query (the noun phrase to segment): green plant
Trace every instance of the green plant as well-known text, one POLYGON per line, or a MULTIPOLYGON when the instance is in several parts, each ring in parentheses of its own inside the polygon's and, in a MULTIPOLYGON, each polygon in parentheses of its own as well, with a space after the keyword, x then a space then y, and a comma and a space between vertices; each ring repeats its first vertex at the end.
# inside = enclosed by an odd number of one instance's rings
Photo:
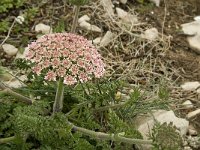
POLYGON ((150 137, 153 141, 154 150, 181 150, 182 148, 182 139, 180 135, 181 134, 177 132, 177 128, 171 123, 169 124, 165 123, 161 124, 157 122, 154 126, 153 131, 152 129, 151 137, 150 137))
POLYGON ((29 8, 25 10, 23 15, 24 15, 26 23, 30 22, 28 21, 33 21, 34 18, 37 14, 39 10, 39 8, 37 7, 31 7, 33 8, 29 8))
POLYGON ((0 33, 5 32, 7 32, 10 26, 10 21, 9 23, 8 19, 3 19, 0 23, 0 33))
POLYGON ((6 12, 10 9, 16 7, 17 8, 23 5, 26 1, 24 0, 1 0, 0 3, 0 13, 2 13, 6 12))

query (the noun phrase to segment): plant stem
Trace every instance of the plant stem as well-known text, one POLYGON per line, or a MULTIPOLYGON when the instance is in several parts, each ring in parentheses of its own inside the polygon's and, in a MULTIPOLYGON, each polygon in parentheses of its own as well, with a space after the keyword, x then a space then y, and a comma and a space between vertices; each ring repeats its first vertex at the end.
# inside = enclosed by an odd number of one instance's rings
MULTIPOLYGON (((55 100, 53 107, 53 114, 55 114, 57 112, 61 112, 63 107, 64 89, 63 79, 61 78, 60 77, 58 83, 57 88, 55 100)), ((76 29, 78 19, 78 15, 80 10, 80 6, 74 6, 75 10, 75 13, 72 26, 71 32, 74 33, 76 29)))
POLYGON ((122 107, 126 105, 129 101, 126 102, 125 102, 118 104, 112 105, 101 107, 94 109, 93 110, 93 111, 97 112, 101 111, 99 112, 104 111, 105 111, 109 109, 117 109, 122 107))
POLYGON ((1 138, 0 140, 0 144, 7 143, 12 141, 16 139, 16 137, 14 136, 6 138, 1 138))
POLYGON ((122 142, 132 144, 152 144, 152 140, 147 140, 139 139, 129 138, 123 137, 119 135, 115 134, 108 134, 101 132, 97 132, 90 130, 80 127, 74 125, 70 123, 72 125, 72 129, 75 131, 78 131, 84 134, 92 137, 96 139, 104 140, 108 140, 122 142))
POLYGON ((64 91, 64 86, 63 79, 61 78, 59 78, 59 81, 57 83, 57 88, 56 95, 53 107, 53 114, 55 114, 57 112, 61 112, 63 107, 63 103, 64 93, 63 95, 64 91))
POLYGON ((4 90, 2 91, 0 91, 1 93, 6 94, 12 95, 13 97, 17 98, 18 101, 28 104, 31 104, 35 101, 30 99, 29 98, 22 95, 14 91, 9 88, 8 88, 4 85, 1 83, 0 84, 0 88, 4 90))
POLYGON ((74 33, 75 33, 76 28, 78 19, 78 15, 80 10, 80 6, 74 6, 75 10, 75 14, 73 20, 73 22, 71 32, 74 33))

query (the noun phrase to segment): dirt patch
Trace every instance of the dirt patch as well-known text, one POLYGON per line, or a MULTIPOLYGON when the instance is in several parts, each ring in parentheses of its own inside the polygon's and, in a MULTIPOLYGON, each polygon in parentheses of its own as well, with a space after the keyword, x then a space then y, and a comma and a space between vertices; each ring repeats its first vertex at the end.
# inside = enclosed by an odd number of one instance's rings
POLYGON ((199 9, 198 11, 197 4, 198 2, 194 0, 186 0, 188 1, 179 0, 173 1, 175 0, 169 0, 164 3, 165 2, 161 1, 161 6, 159 7, 150 7, 149 5, 138 7, 138 11, 144 11, 141 13, 139 13, 139 15, 142 19, 142 20, 146 21, 150 24, 155 27, 162 33, 166 35, 171 36, 170 44, 171 46, 170 51, 167 52, 165 57, 166 61, 171 62, 171 68, 175 68, 179 71, 177 76, 174 76, 174 79, 179 78, 178 82, 179 81, 181 82, 189 80, 195 80, 200 81, 200 56, 193 51, 189 46, 185 36, 181 33, 181 29, 180 25, 184 23, 192 22, 195 15, 196 17, 199 13, 199 9))

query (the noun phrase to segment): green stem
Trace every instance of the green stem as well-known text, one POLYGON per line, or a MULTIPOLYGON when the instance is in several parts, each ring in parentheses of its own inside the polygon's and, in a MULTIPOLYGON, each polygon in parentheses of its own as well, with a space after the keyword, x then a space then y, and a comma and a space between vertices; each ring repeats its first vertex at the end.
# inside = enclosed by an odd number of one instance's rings
POLYGON ((152 140, 146 140, 140 139, 128 138, 121 136, 117 134, 108 134, 101 132, 97 132, 90 130, 80 127, 74 125, 70 123, 72 125, 72 129, 75 131, 78 131, 84 134, 92 137, 96 139, 104 140, 108 140, 122 142, 132 144, 152 144, 152 140))
POLYGON ((14 91, 9 88, 8 88, 4 85, 1 83, 0 84, 0 88, 4 90, 2 91, 0 91, 2 94, 8 94, 16 98, 17 98, 18 101, 28 104, 31 104, 35 101, 30 99, 29 98, 22 95, 14 91))
POLYGON ((94 109, 93 110, 93 111, 97 112, 101 111, 99 112, 104 111, 111 109, 117 109, 122 107, 126 105, 129 101, 126 101, 128 102, 124 102, 119 104, 112 105, 101 107, 94 109))
POLYGON ((0 144, 2 144, 10 142, 16 139, 16 137, 14 136, 6 138, 1 138, 0 140, 0 144))
POLYGON ((64 86, 63 79, 61 78, 59 78, 59 81, 57 83, 57 88, 56 95, 53 107, 53 114, 58 113, 56 112, 61 112, 63 107, 63 103, 64 93, 63 95, 64 91, 64 86))
MULTIPOLYGON (((93 138, 101 140, 108 140, 120 142, 131 144, 152 144, 152 140, 146 140, 140 139, 128 138, 121 136, 117 134, 108 134, 101 132, 97 132, 90 130, 80 127, 76 126, 73 124, 69 122, 68 123, 72 126, 72 130, 75 131, 77 131, 83 133, 85 135, 91 136, 93 138)), ((17 138, 14 136, 12 137, 4 138, 0 139, 0 144, 7 143, 12 141, 17 138)))
POLYGON ((75 13, 72 26, 71 32, 74 33, 75 33, 76 28, 78 19, 78 15, 80 10, 80 6, 74 6, 75 10, 75 13))

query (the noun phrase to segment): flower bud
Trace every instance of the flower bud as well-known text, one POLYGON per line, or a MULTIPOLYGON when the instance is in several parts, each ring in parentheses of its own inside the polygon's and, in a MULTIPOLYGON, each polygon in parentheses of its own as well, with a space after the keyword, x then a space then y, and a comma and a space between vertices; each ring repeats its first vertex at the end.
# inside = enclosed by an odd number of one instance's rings
POLYGON ((20 24, 22 24, 24 21, 24 17, 22 16, 17 16, 19 17, 15 18, 15 21, 20 24))

